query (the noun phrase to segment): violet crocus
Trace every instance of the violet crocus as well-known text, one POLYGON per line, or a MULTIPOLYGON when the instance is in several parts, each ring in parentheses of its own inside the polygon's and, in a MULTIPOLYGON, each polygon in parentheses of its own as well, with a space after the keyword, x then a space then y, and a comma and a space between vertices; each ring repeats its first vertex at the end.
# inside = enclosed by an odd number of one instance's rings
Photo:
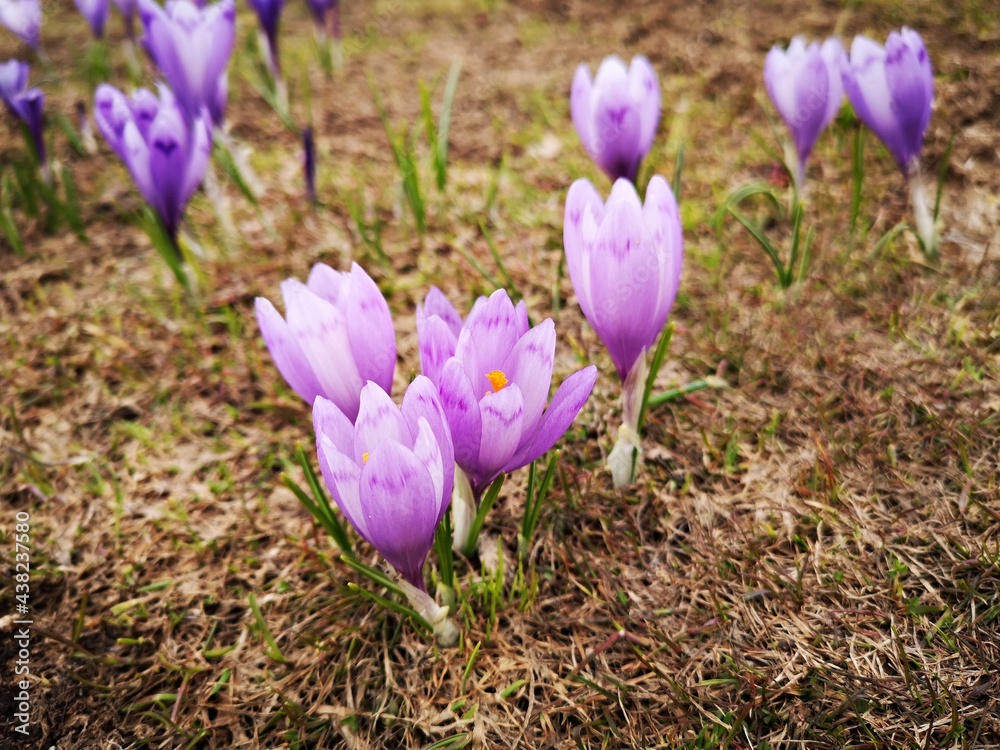
POLYGON ((335 502, 360 535, 384 557, 400 575, 402 586, 415 610, 432 625, 442 645, 452 645, 457 639, 457 628, 447 617, 448 607, 439 607, 427 593, 422 569, 434 542, 435 532, 450 504, 454 467, 453 441, 434 385, 425 377, 419 376, 408 386, 400 409, 380 386, 371 381, 361 390, 357 421, 320 395, 314 403, 313 416, 320 470, 335 502))
POLYGON ((141 88, 128 97, 108 84, 101 84, 95 94, 94 117, 98 129, 129 170, 141 194, 156 213, 180 258, 177 237, 186 204, 203 179, 211 152, 212 138, 206 110, 193 120, 188 119, 169 88, 161 85, 158 95, 141 88))
POLYGON ((322 62, 328 73, 332 71, 334 66, 339 67, 343 64, 341 13, 340 0, 307 0, 307 4, 314 19, 315 25, 314 31, 322 62), (331 37, 335 46, 331 49, 331 37))
POLYGON ((137 10, 137 0, 113 0, 122 17, 125 29, 126 38, 131 39, 134 37, 134 22, 137 10))
POLYGON ((586 150, 597 165, 613 181, 622 177, 634 182, 643 159, 650 150, 659 124, 661 104, 660 86, 655 71, 644 56, 634 56, 629 67, 617 56, 608 56, 601 64, 593 80, 587 64, 581 64, 576 71, 571 90, 571 113, 574 126, 586 150))
POLYGON ((623 385, 623 424, 608 462, 616 488, 626 485, 633 477, 633 469, 641 455, 641 439, 638 433, 642 398, 648 375, 646 356, 664 327, 678 289, 683 257, 683 237, 677 203, 667 181, 657 174, 649 182, 644 205, 632 184, 623 178, 616 181, 606 204, 588 179, 579 179, 571 186, 565 203, 564 242, 568 271, 582 311, 607 348, 623 385))
POLYGON ((225 74, 235 40, 235 11, 234 0, 223 0, 203 8, 189 0, 168 0, 163 9, 153 0, 138 0, 139 14, 144 31, 143 44, 189 118, 198 118, 204 106, 208 108, 216 125, 221 124, 221 120, 216 120, 226 108, 218 99, 226 91, 225 74))
POLYGON ((925 45, 919 33, 904 26, 900 32, 891 32, 884 47, 864 36, 856 36, 851 47, 849 65, 844 75, 844 87, 857 116, 888 148, 909 184, 919 235, 927 253, 934 256, 937 250, 937 230, 929 209, 920 175, 919 158, 930 117, 934 90, 933 72, 925 45))
POLYGON ((314 205, 317 201, 316 182, 316 159, 314 135, 312 127, 307 125, 303 129, 302 133, 303 145, 303 159, 304 179, 306 190, 306 195, 309 203, 314 205))
POLYGON ((786 50, 776 46, 772 48, 765 59, 764 76, 765 87, 772 102, 791 132, 795 147, 795 159, 789 158, 791 172, 799 191, 803 188, 806 162, 821 132, 836 116, 843 98, 842 74, 846 66, 846 56, 839 39, 829 38, 821 45, 815 41, 807 45, 803 37, 795 36, 786 50))
POLYGON ((40 30, 42 19, 42 13, 40 0, 0 0, 0 25, 5 27, 34 49, 38 49, 40 38, 40 30))
POLYGON ((26 126, 36 156, 44 179, 48 181, 49 175, 44 140, 44 111, 45 95, 36 87, 28 88, 30 69, 28 64, 14 59, 0 64, 0 96, 10 112, 26 126))
POLYGON ((455 443, 456 491, 453 513, 455 547, 467 549, 469 526, 483 493, 500 474, 511 472, 534 461, 548 451, 568 429, 589 396, 596 379, 596 368, 589 366, 567 377, 547 405, 554 367, 556 336, 553 320, 547 319, 530 329, 524 302, 514 305, 504 289, 478 299, 464 322, 443 294, 433 287, 417 310, 417 324, 422 372, 437 386, 455 443))
POLYGON ((103 39, 105 27, 109 12, 109 0, 74 0, 77 7, 89 25, 95 39, 103 39))
POLYGON ((388 393, 391 389, 396 360, 395 334, 388 304, 375 283, 359 265, 353 264, 349 272, 339 272, 324 264, 318 263, 312 268, 306 285, 292 278, 282 282, 281 289, 286 311, 284 319, 267 299, 258 297, 255 302, 257 321, 266 344, 279 371, 291 388, 310 405, 319 395, 331 401, 353 422, 358 415, 360 394, 365 383, 371 381, 388 393))
POLYGON ((283 10, 284 0, 246 0, 257 16, 259 22, 261 33, 266 44, 261 47, 271 75, 277 81, 280 76, 280 63, 278 47, 278 39, 281 14, 283 10))

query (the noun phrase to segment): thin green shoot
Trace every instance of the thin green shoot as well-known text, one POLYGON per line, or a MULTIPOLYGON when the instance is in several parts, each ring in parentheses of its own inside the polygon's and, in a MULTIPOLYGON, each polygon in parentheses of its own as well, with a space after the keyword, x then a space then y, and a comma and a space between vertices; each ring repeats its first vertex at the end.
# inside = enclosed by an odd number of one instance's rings
POLYGON ((396 613, 409 618, 421 629, 432 633, 433 629, 426 619, 420 615, 413 609, 403 604, 391 600, 374 593, 354 583, 348 583, 347 586, 349 590, 366 598, 377 604, 388 611, 396 613))
POLYGON ((276 641, 270 631, 258 605, 255 595, 251 592, 249 595, 249 605, 258 629, 265 642, 265 654, 273 661, 284 664, 289 664, 291 663, 282 653, 276 641))
POLYGON ((672 182, 671 185, 675 199, 679 205, 681 198, 682 177, 685 164, 685 145, 682 141, 678 147, 676 156, 672 182))
POLYGON ((554 478, 560 451, 553 451, 540 482, 536 485, 537 473, 536 468, 537 460, 530 463, 524 514, 522 521, 522 526, 518 541, 519 556, 525 564, 530 553, 533 537, 538 525, 542 508, 546 503, 554 478))
POLYGON ((517 289, 516 283, 506 268, 501 256, 496 247, 491 234, 487 229, 484 221, 480 219, 479 226, 480 230, 487 244, 487 246, 505 282, 504 286, 511 295, 512 301, 516 302, 520 300, 522 296, 517 289))
POLYGON ((478 538, 485 521, 486 516, 498 497, 505 479, 505 475, 501 473, 488 489, 482 499, 470 529, 465 548, 462 552, 471 559, 477 547, 478 538))
POLYGON ((645 422, 645 417, 649 404, 651 393, 657 376, 661 368, 670 345, 675 328, 675 324, 671 321, 662 333, 651 362, 649 372, 644 387, 636 431, 641 435, 645 422))

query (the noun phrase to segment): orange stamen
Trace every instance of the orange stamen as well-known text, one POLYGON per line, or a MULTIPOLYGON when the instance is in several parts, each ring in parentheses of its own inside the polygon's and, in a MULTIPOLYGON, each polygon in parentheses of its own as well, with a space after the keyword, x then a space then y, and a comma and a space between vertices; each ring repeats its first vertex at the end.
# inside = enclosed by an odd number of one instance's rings
POLYGON ((508 384, 508 380, 505 374, 499 370, 495 370, 486 374, 486 377, 490 382, 493 394, 501 390, 508 384))

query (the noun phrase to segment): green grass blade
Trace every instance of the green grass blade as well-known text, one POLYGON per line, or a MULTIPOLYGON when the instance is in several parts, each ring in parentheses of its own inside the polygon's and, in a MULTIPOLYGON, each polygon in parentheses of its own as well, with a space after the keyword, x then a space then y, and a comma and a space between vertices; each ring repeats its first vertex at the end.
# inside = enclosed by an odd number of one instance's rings
POLYGON ((327 528, 337 544, 345 554, 354 555, 354 550, 348 538, 346 530, 339 520, 332 506, 326 493, 323 489, 315 472, 304 450, 300 445, 298 451, 298 462, 306 477, 315 505, 321 508, 325 516, 329 520, 331 529, 327 528))
POLYGON ((860 209, 862 198, 862 192, 864 172, 864 128, 858 127, 855 134, 854 145, 852 152, 852 193, 850 213, 850 234, 852 246, 856 236, 857 226, 860 215, 860 209))
POLYGON ((675 325, 672 321, 667 326, 661 336, 651 362, 649 372, 644 387, 638 422, 638 431, 641 435, 645 422, 645 417, 653 387, 658 373, 661 368, 673 336, 675 325))
POLYGON ((190 286, 179 249, 171 238, 160 220, 147 204, 143 207, 142 216, 144 228, 153 246, 167 264, 177 280, 186 291, 190 291, 190 286))
POLYGON ((673 180, 671 185, 675 199, 679 205, 681 198, 682 175, 685 164, 685 145, 682 141, 678 147, 673 175, 673 180))
POLYGON ((505 282, 505 287, 510 293, 511 298, 513 302, 519 301, 522 297, 518 291, 515 282, 510 274, 507 270, 499 253, 493 241, 492 235, 487 229, 484 221, 480 219, 479 226, 480 230, 487 244, 487 246, 505 282))
POLYGON ((946 178, 950 156, 954 142, 956 136, 952 135, 944 152, 940 160, 938 170, 936 192, 933 216, 935 223, 939 216, 944 184, 946 178))
POLYGON ((478 538, 485 521, 486 516, 498 497, 505 479, 505 474, 500 474, 487 491, 480 504, 473 522, 470 528, 466 547, 463 553, 468 557, 472 557, 476 549, 478 538))
POLYGON ((367 598, 387 610, 408 617, 421 628, 427 631, 432 631, 433 629, 426 619, 424 618, 411 608, 399 603, 385 598, 354 583, 347 583, 348 589, 367 598))
POLYGON ((377 585, 387 589, 393 593, 405 598, 405 593, 402 588, 384 573, 363 563, 351 556, 343 555, 340 560, 357 572, 364 576, 377 585))
POLYGON ((428 130, 428 137, 434 147, 434 161, 438 188, 442 193, 446 188, 448 153, 449 147, 448 141, 453 104, 457 89, 458 81, 462 66, 460 61, 455 61, 451 66, 443 97, 439 125, 436 131, 436 136, 431 135, 432 130, 428 130))
POLYGON ((5 171, 0 182, 0 227, 15 253, 20 256, 25 256, 25 250, 22 238, 14 220, 12 206, 12 194, 14 187, 10 173, 5 171))
POLYGON ((249 595, 249 604, 254 618, 262 636, 266 644, 265 649, 265 654, 274 661, 284 664, 288 664, 292 663, 288 659, 284 657, 276 641, 270 631, 263 616, 256 599, 255 595, 251 592, 249 595))
POLYGON ((450 513, 446 512, 435 533, 435 544, 441 581, 447 587, 454 588, 453 541, 453 536, 450 513))
POLYGON ((779 282, 783 287, 787 287, 785 268, 780 258, 779 254, 770 241, 756 225, 734 207, 729 207, 729 213, 735 217, 754 238, 770 258, 775 268, 779 282))

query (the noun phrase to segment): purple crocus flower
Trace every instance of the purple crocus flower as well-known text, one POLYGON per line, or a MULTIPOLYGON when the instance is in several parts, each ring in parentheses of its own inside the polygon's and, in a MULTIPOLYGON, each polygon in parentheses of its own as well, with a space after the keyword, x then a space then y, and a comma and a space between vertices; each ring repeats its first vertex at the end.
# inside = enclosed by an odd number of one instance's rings
POLYGON ((5 27, 33 48, 37 49, 39 45, 42 14, 40 0, 0 0, 0 25, 5 27))
POLYGON ((848 97, 858 116, 888 148, 904 175, 909 176, 917 163, 930 116, 933 96, 933 73, 925 45, 919 33, 905 27, 899 32, 891 32, 884 47, 863 36, 856 36, 852 44, 849 65, 843 80, 848 97))
POLYGON ((87 21, 91 29, 95 39, 99 39, 103 38, 105 26, 109 12, 109 0, 74 0, 77 8, 87 21))
POLYGON ((682 231, 677 204, 666 180, 658 174, 650 180, 644 205, 632 184, 624 179, 616 180, 606 204, 588 179, 578 179, 570 188, 565 206, 564 242, 568 271, 582 311, 607 348, 623 383, 635 364, 654 343, 664 326, 678 288, 683 256, 682 231))
POLYGON ((340 18, 340 0, 307 0, 307 4, 318 29, 326 33, 328 27, 333 27, 330 30, 334 38, 338 40, 342 37, 340 18))
POLYGON ((140 192, 159 217, 171 239, 175 241, 186 204, 203 179, 211 152, 212 138, 206 110, 194 120, 188 119, 170 90, 164 86, 160 87, 158 96, 145 89, 138 90, 129 98, 110 85, 101 84, 95 94, 94 118, 100 132, 127 166, 140 192))
POLYGON ((268 65, 273 75, 277 77, 280 73, 280 63, 278 51, 278 38, 280 19, 284 4, 284 0, 248 0, 248 3, 257 15, 259 23, 267 42, 266 52, 268 65))
POLYGON ((47 164, 44 140, 44 110, 45 96, 38 87, 27 88, 30 70, 29 64, 15 60, 10 60, 0 65, 0 96, 11 113, 26 125, 37 157, 44 174, 47 174, 47 164))
POLYGON ((422 371, 437 386, 455 443, 455 461, 467 477, 475 502, 499 475, 527 465, 548 451, 568 428, 588 398, 596 379, 596 369, 592 365, 571 375, 562 383, 546 409, 553 371, 556 337, 553 321, 548 318, 530 330, 524 304, 515 307, 504 289, 478 300, 464 322, 439 290, 432 289, 416 313, 422 371))
POLYGON ((454 455, 451 435, 435 387, 426 377, 418 376, 407 389, 400 409, 395 405, 388 394, 374 382, 370 382, 360 391, 360 404, 356 422, 331 401, 319 396, 314 403, 313 416, 320 466, 324 479, 340 509, 365 540, 379 551, 407 582, 426 593, 422 570, 427 556, 433 544, 435 532, 450 503, 454 472, 454 455))
POLYGON ((659 124, 661 103, 660 86, 655 72, 645 56, 634 57, 629 68, 618 56, 609 56, 602 62, 593 81, 587 64, 581 64, 576 71, 571 90, 571 109, 573 124, 588 154, 612 181, 622 177, 634 182, 641 162, 651 148, 659 124))
POLYGON ((222 82, 233 47, 235 35, 235 11, 234 0, 222 0, 203 9, 189 0, 168 0, 163 9, 153 0, 138 0, 139 12, 144 31, 144 45, 189 118, 198 118, 203 107, 207 107, 213 118, 225 109, 217 101, 223 86, 222 82))
POLYGON ((647 188, 645 204, 641 202, 632 184, 623 178, 616 181, 606 204, 589 181, 580 178, 571 186, 565 206, 564 241, 568 270, 583 313, 608 349, 623 385, 623 422, 615 447, 607 459, 617 488, 631 481, 641 448, 639 432, 642 397, 648 376, 646 353, 660 335, 677 292, 683 259, 682 229, 676 201, 666 179, 654 175, 647 188))
POLYGON ((802 36, 794 37, 786 51, 776 46, 768 52, 764 67, 764 81, 770 99, 791 132, 796 148, 797 164, 793 171, 798 187, 803 184, 806 162, 820 133, 835 117, 843 97, 842 75, 846 65, 846 56, 839 40, 832 37, 821 44, 814 42, 807 46, 802 36))
POLYGON ((339 272, 324 264, 313 265, 306 285, 291 278, 280 284, 287 314, 283 319, 269 300, 256 298, 256 314, 261 333, 279 371, 292 389, 310 405, 319 395, 331 401, 352 423, 358 415, 360 394, 365 383, 371 381, 388 393, 391 389, 396 359, 396 345, 391 315, 385 299, 375 283, 359 265, 353 264, 349 273, 339 272))
POLYGON ((303 143, 303 162, 306 191, 307 198, 311 204, 317 203, 316 182, 316 157, 313 130, 311 126, 305 126, 302 131, 303 143))

